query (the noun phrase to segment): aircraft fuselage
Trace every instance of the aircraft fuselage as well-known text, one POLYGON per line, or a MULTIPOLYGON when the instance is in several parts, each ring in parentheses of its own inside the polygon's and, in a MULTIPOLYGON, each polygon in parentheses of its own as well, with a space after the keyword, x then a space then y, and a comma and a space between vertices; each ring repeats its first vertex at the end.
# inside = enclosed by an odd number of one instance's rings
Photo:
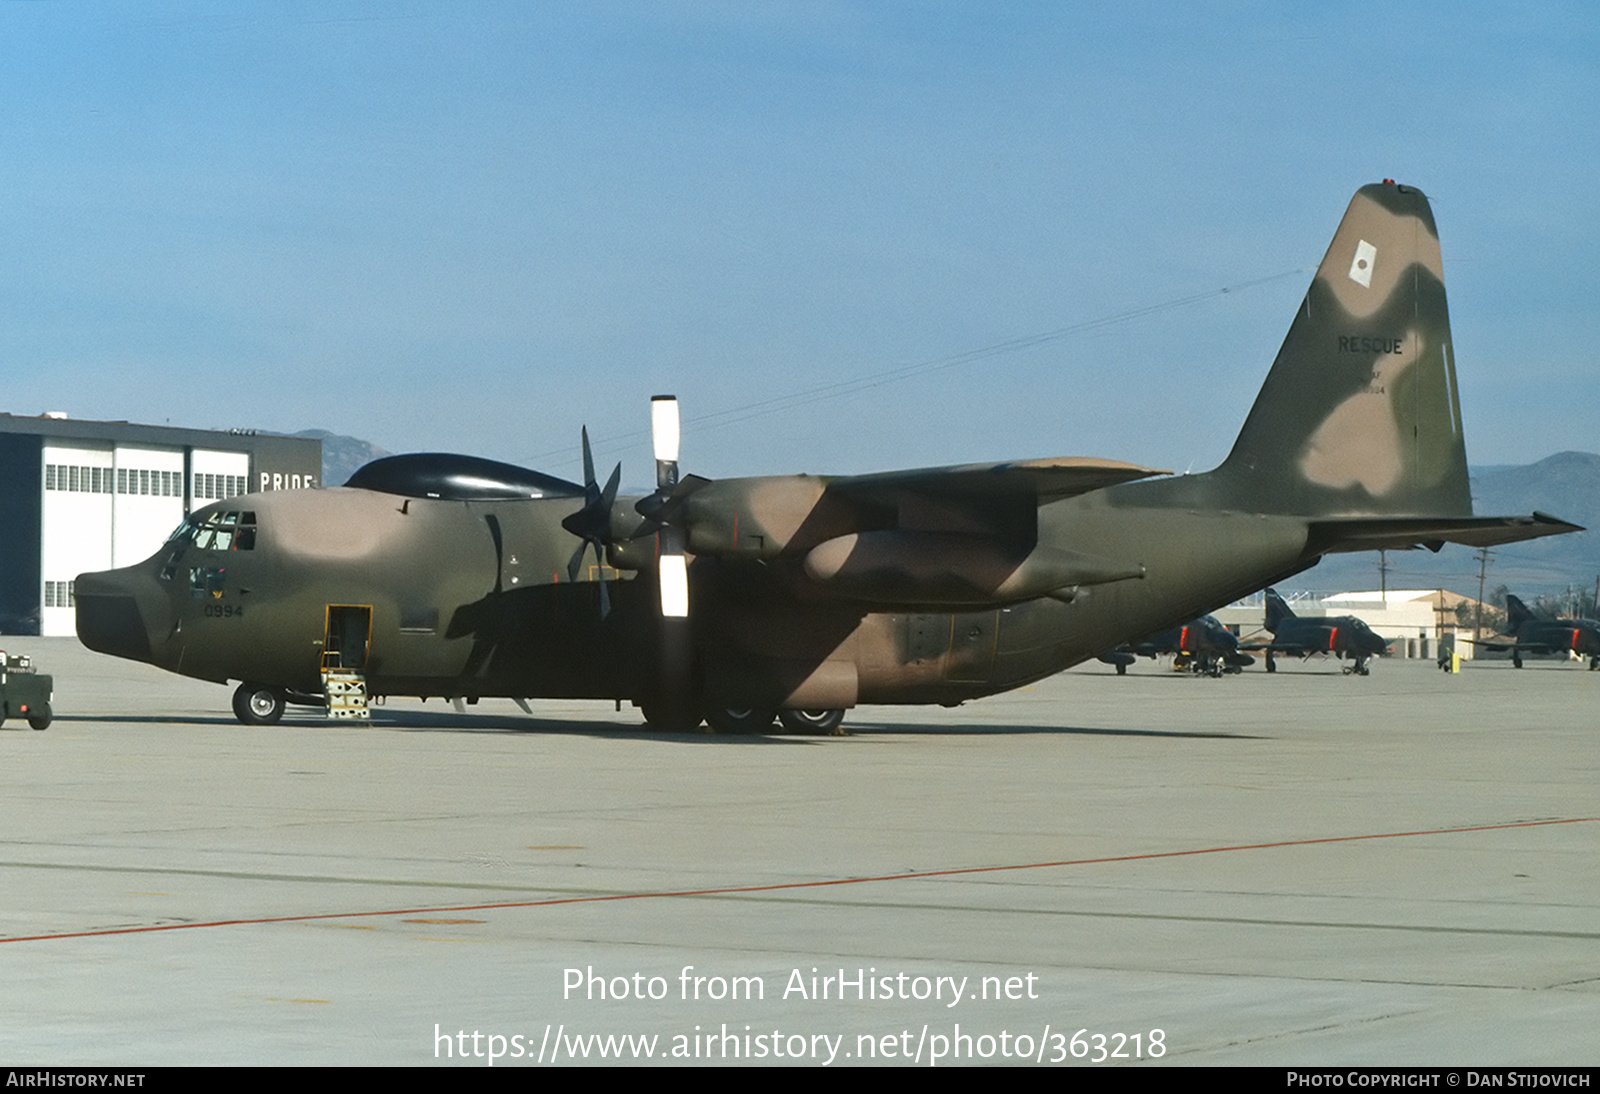
MULTIPOLYGON (((573 498, 467 501, 401 497, 370 490, 334 489, 249 495, 199 509, 189 525, 231 521, 236 530, 213 546, 179 536, 140 566, 79 578, 80 635, 90 647, 143 660, 184 675, 216 681, 249 680, 308 695, 321 693, 321 668, 342 663, 363 670, 370 694, 648 699, 657 687, 665 646, 684 643, 686 635, 658 617, 652 575, 592 566, 574 582, 565 577, 573 540, 559 522, 578 506, 573 498), (597 588, 599 579, 611 580, 611 612, 602 619, 597 588)), ((800 562, 806 543, 763 560, 700 558, 690 568, 695 604, 691 670, 713 702, 811 708, 876 703, 953 703, 1030 683, 1127 640, 1173 624, 1304 566, 1305 521, 1217 511, 1176 512, 1164 507, 1181 479, 1109 489, 1039 507, 1038 540, 1088 556, 1137 558, 1144 576, 976 610, 896 610, 813 594, 800 562)))

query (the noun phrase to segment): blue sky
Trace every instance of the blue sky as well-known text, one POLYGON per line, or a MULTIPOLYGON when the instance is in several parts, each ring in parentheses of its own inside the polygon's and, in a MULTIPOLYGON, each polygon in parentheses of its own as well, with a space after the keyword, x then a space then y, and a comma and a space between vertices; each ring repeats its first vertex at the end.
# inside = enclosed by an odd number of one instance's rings
POLYGON ((1199 471, 1224 457, 1352 191, 1390 176, 1430 193, 1443 240, 1469 452, 1474 464, 1524 463, 1563 449, 1599 450, 1600 381, 1587 335, 1600 293, 1600 20, 1582 3, 1079 4, 849 3, 104 3, 0 1, 0 351, 8 410, 200 427, 329 428, 401 450, 462 450, 578 477, 577 432, 587 422, 601 462, 625 461, 625 483, 648 482, 648 396, 672 390, 685 400, 684 468, 713 477, 790 471, 843 472, 1016 457, 1094 455, 1199 471))

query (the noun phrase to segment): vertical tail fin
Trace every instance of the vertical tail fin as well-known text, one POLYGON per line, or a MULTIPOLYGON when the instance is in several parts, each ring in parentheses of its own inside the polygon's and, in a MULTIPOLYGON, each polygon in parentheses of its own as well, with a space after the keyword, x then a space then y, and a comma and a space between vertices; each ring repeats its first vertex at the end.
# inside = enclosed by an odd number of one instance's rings
POLYGON ((1469 516, 1471 508, 1439 243, 1428 200, 1417 189, 1386 182, 1365 186, 1354 196, 1228 459, 1217 472, 1240 503, 1254 511, 1317 516, 1469 516))
POLYGON ((1281 597, 1272 587, 1265 591, 1265 610, 1264 625, 1269 632, 1276 635, 1280 625, 1286 620, 1295 618, 1295 614, 1281 597))
POLYGON ((1507 594, 1506 599, 1506 609, 1507 613, 1506 634, 1515 634, 1522 625, 1534 619, 1534 615, 1518 597, 1507 594))

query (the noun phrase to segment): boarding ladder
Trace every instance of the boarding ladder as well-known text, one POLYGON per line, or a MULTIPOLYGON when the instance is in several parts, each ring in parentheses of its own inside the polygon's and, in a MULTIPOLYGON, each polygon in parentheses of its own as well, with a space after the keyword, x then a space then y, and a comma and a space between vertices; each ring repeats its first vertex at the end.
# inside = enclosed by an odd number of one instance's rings
POLYGON ((327 716, 331 719, 353 719, 368 720, 370 716, 366 686, 363 674, 359 670, 336 667, 323 667, 322 673, 327 709, 327 716))

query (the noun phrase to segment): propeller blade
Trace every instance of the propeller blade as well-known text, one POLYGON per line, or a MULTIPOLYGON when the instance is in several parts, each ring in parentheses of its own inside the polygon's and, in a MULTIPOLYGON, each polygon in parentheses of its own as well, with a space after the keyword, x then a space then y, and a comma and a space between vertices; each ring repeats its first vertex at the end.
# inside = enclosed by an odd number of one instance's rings
POLYGON ((586 549, 593 544, 597 566, 603 567, 600 585, 601 618, 609 615, 609 593, 603 575, 606 547, 612 543, 611 512, 620 482, 621 464, 617 464, 603 490, 595 479, 592 452, 585 425, 582 430, 582 448, 584 471, 584 506, 561 520, 563 528, 579 538, 580 542, 568 565, 569 581, 577 582, 586 549))
POLYGON ((586 502, 592 502, 597 495, 595 476, 590 443, 587 433, 586 424, 581 429, 582 453, 586 502))
POLYGON ((669 618, 686 618, 688 614, 687 556, 680 553, 663 553, 658 560, 662 616, 669 618))
POLYGON ((614 504, 620 481, 621 471, 620 461, 615 467, 599 499, 601 508, 609 527, 610 510, 614 504))
POLYGON ((678 460, 680 441, 680 423, 678 403, 675 396, 659 395, 651 398, 652 439, 657 469, 658 491, 669 492, 678 482, 678 460))

